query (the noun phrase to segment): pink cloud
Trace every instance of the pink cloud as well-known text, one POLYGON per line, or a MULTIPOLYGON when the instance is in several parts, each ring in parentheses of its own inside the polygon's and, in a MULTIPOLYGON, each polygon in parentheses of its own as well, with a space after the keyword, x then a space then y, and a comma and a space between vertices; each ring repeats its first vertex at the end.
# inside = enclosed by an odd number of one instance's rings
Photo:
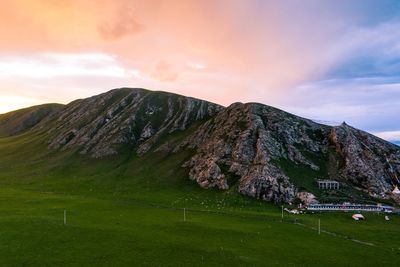
POLYGON ((144 30, 144 26, 137 21, 137 16, 133 10, 132 6, 118 6, 115 11, 111 18, 106 21, 102 22, 98 27, 98 31, 101 36, 106 40, 117 40, 125 36, 139 33, 144 30))
POLYGON ((173 82, 177 80, 178 76, 178 74, 172 70, 171 66, 167 63, 164 61, 160 61, 156 66, 154 71, 153 71, 151 75, 156 79, 162 82, 173 82))
MULTIPOLYGON (((127 86, 169 91, 201 98, 227 105, 236 101, 255 101, 288 108, 308 115, 321 114, 330 115, 328 108, 334 108, 321 102, 315 109, 309 108, 310 99, 323 99, 327 96, 315 87, 300 94, 295 88, 321 78, 333 68, 361 49, 376 50, 390 43, 390 53, 398 55, 398 24, 383 24, 373 29, 365 29, 357 25, 355 14, 362 14, 362 7, 355 8, 326 1, 160 0, 117 0, 113 1, 91 0, 0 0, 0 58, 13 56, 17 67, 0 77, 0 97, 11 89, 17 95, 54 102, 67 102, 74 99, 88 96, 113 88, 127 86), (84 60, 82 55, 104 55, 112 61, 102 61, 84 60), (42 57, 42 54, 54 54, 58 59, 42 57), (65 57, 62 64, 59 57, 65 57)), ((365 105, 345 103, 337 111, 364 113, 365 105)), ((333 90, 328 96, 339 98, 333 90)))

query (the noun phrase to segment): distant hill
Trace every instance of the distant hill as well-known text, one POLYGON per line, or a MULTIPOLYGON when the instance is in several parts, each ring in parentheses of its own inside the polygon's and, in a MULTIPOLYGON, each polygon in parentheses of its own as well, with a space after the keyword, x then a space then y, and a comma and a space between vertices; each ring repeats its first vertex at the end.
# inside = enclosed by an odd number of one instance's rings
POLYGON ((11 112, 4 114, 0 114, 0 137, 3 137, 15 135, 23 133, 29 130, 36 125, 43 119, 48 116, 56 112, 64 106, 60 104, 45 104, 43 105, 35 106, 11 112))
POLYGON ((371 134, 358 130, 346 124, 338 126, 328 126, 305 119, 272 107, 257 103, 235 103, 226 108, 206 101, 165 92, 151 91, 143 89, 122 88, 85 99, 77 100, 65 106, 52 104, 29 108, 2 115, 0 119, 0 137, 16 135, 29 131, 43 138, 49 151, 61 154, 65 151, 73 151, 86 157, 101 159, 123 155, 148 159, 148 164, 157 169, 157 164, 150 160, 153 153, 162 153, 168 157, 170 165, 185 170, 187 178, 197 182, 202 188, 217 188, 221 190, 234 190, 244 195, 277 203, 283 202, 306 201, 315 198, 321 201, 339 201, 348 200, 366 201, 373 198, 384 200, 392 198, 391 192, 395 185, 400 185, 397 179, 400 175, 400 148, 371 134), (341 189, 334 191, 318 190, 316 179, 331 179, 341 182, 341 189), (172 161, 173 156, 180 153, 189 154, 184 161, 172 161))

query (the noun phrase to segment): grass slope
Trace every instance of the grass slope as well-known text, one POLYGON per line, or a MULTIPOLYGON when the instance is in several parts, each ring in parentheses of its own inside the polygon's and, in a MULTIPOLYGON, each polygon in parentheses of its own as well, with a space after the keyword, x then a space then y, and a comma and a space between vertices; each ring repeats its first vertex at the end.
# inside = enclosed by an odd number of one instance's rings
POLYGON ((40 105, 22 109, 14 111, 4 114, 0 114, 0 137, 5 137, 23 133, 29 130, 47 116, 57 111, 64 106, 60 104, 43 104, 45 105, 40 105))
POLYGON ((151 153, 141 158, 132 155, 128 151, 121 156, 104 160, 91 160, 72 151, 56 152, 46 150, 46 137, 31 132, 20 136, 0 138, 0 266, 134 266, 138 265, 161 266, 294 266, 396 266, 400 253, 400 218, 393 216, 391 221, 387 222, 379 214, 366 214, 367 220, 363 222, 352 221, 349 214, 334 213, 285 216, 282 223, 280 208, 267 203, 240 196, 234 191, 203 190, 187 178, 186 171, 179 166, 190 156, 190 152, 169 155, 161 153, 151 153), (320 217, 323 231, 319 236, 314 228, 320 217), (63 209, 67 210, 67 225, 63 225, 63 209), (183 208, 187 210, 185 223, 183 219, 183 208))

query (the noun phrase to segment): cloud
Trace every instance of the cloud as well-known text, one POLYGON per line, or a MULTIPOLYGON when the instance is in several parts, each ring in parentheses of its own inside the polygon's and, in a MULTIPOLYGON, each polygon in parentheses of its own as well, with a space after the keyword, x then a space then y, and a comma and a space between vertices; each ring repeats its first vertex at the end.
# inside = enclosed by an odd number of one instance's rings
POLYGON ((375 132, 374 134, 379 137, 383 139, 397 143, 399 143, 400 141, 400 131, 385 131, 383 132, 375 132))
POLYGON ((10 95, 8 96, 2 95, 0 99, 0 114, 5 113, 9 111, 18 109, 23 108, 29 106, 37 105, 41 103, 41 99, 36 99, 18 96, 14 95, 10 95))
POLYGON ((400 130, 400 97, 400 79, 387 78, 383 77, 376 77, 374 78, 342 79, 337 79, 317 81, 302 85, 292 89, 290 97, 280 99, 278 106, 289 111, 299 115, 317 120, 331 121, 334 125, 344 121, 359 128, 375 132, 377 131, 400 130))
POLYGON ((400 26, 400 19, 394 19, 387 22, 382 23, 375 26, 363 28, 354 28, 349 31, 343 36, 338 44, 338 62, 325 76, 336 78, 350 78, 392 76, 399 76, 398 70, 400 66, 400 34, 397 30, 400 26))
POLYGON ((400 123, 395 114, 400 114, 398 88, 400 81, 398 73, 400 58, 400 21, 398 17, 399 2, 383 0, 324 1, 212 0, 121 0, 109 1, 87 0, 2 0, 0 4, 0 70, 0 97, 12 89, 17 95, 54 102, 66 102, 75 98, 89 96, 108 89, 122 86, 143 87, 169 91, 206 99, 226 105, 236 101, 257 101, 280 107, 301 115, 316 119, 338 121, 345 120, 354 125, 371 131, 394 131, 400 123))
POLYGON ((202 70, 206 68, 206 66, 204 64, 196 62, 191 62, 187 63, 187 66, 192 69, 197 70, 202 70))
POLYGON ((160 61, 156 66, 154 71, 153 71, 151 75, 156 79, 163 82, 173 82, 177 80, 178 76, 178 74, 172 70, 171 66, 167 63, 164 61, 160 61))
POLYGON ((57 1, 49 0, 5 0, 0 2, 0 16, 2 20, 0 27, 0 37, 2 41, 0 45, 1 53, 41 52, 45 51, 58 52, 81 52, 89 50, 104 50, 110 40, 115 40, 142 32, 145 27, 138 19, 135 12, 135 6, 138 6, 137 1, 124 0, 112 1, 79 0, 61 0, 57 1))
POLYGON ((52 77, 67 76, 97 76, 120 77, 125 77, 125 70, 117 64, 114 58, 108 55, 96 53, 84 54, 70 54, 42 53, 44 54, 33 55, 28 57, 8 56, 0 57, 0 79, 8 79, 13 77, 21 79, 35 78, 38 79, 47 79, 52 77))
POLYGON ((125 36, 140 33, 145 27, 137 21, 137 17, 131 6, 122 5, 117 8, 114 14, 109 20, 102 23, 98 26, 98 30, 101 37, 107 40, 117 40, 125 36))
POLYGON ((123 87, 134 77, 135 69, 125 69, 118 63, 114 57, 106 54, 96 53, 81 53, 77 54, 63 53, 42 53, 26 56, 0 56, 0 102, 6 101, 0 105, 2 112, 13 109, 40 103, 52 102, 67 103, 75 99, 89 96, 116 87, 123 87))

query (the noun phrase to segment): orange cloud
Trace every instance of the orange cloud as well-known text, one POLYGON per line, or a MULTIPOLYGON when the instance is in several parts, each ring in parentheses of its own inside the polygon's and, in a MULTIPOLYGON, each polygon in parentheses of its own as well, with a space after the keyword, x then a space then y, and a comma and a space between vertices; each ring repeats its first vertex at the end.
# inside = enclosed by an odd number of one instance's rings
POLYGON ((172 70, 170 65, 164 61, 160 61, 157 65, 153 73, 152 74, 153 77, 160 81, 172 82, 176 80, 178 76, 177 73, 172 70))
MULTIPOLYGON (((235 101, 255 101, 261 98, 272 101, 276 98, 286 96, 286 90, 294 85, 318 76, 336 62, 339 53, 333 49, 337 36, 336 32, 344 29, 347 25, 333 23, 328 12, 297 12, 302 8, 306 10, 308 4, 292 4, 296 8, 289 9, 286 4, 275 1, 207 0, 51 0, 1 0, 0 5, 0 56, 13 54, 25 62, 27 56, 49 53, 75 56, 85 54, 101 53, 115 58, 118 68, 123 68, 126 73, 135 73, 129 81, 125 76, 116 82, 113 77, 107 85, 124 86, 139 86, 172 91, 204 98, 224 104, 235 101), (198 64, 188 68, 188 62, 202 62, 198 64), (298 28, 306 29, 299 35, 298 28)), ((42 79, 42 86, 52 90, 55 82, 42 79)), ((78 76, 81 83, 87 73, 87 68, 82 68, 82 73, 71 78, 78 76)), ((104 82, 95 81, 89 86, 103 88, 104 82)), ((87 86, 87 82, 83 82, 81 86, 87 86)))
POLYGON ((134 9, 130 6, 124 7, 126 6, 121 6, 117 8, 112 17, 109 21, 104 21, 98 26, 98 30, 100 34, 104 39, 109 40, 116 40, 121 38, 127 35, 135 34, 140 32, 144 29, 143 25, 136 21, 137 20, 137 16, 134 11, 134 9))

